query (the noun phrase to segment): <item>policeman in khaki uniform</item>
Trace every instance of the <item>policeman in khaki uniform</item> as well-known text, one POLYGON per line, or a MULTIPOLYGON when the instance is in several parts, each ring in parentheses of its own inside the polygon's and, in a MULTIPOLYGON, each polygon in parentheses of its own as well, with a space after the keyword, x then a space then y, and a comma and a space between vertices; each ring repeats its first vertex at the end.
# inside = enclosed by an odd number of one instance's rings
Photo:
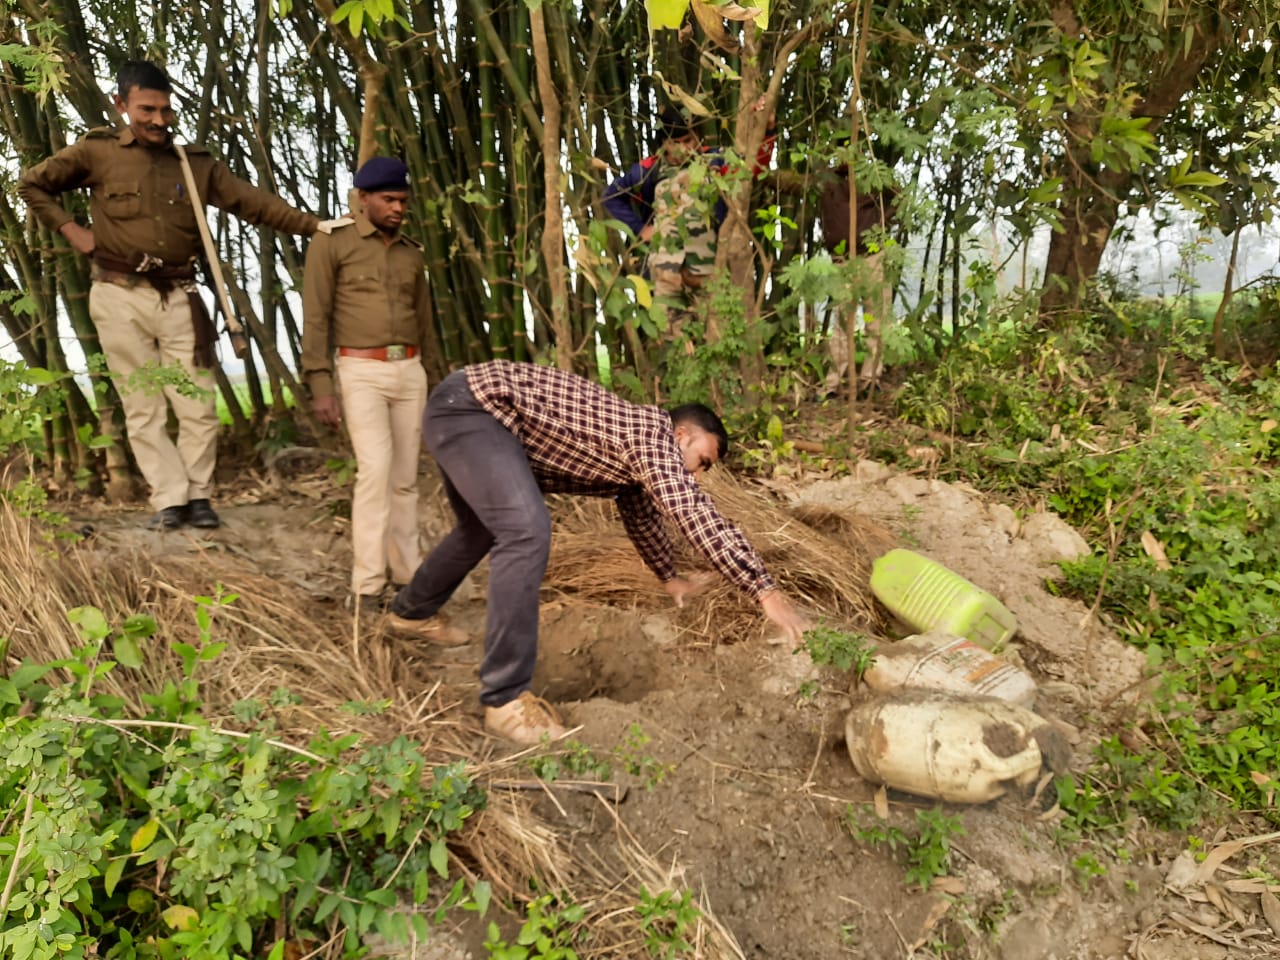
MULTIPOLYGON (((196 289, 194 263, 203 250, 194 212, 169 129, 174 120, 169 79, 153 63, 130 60, 118 71, 115 107, 128 121, 127 129, 100 128, 24 173, 17 191, 32 213, 93 261, 89 311, 124 407, 128 439, 138 466, 149 485, 154 516, 147 525, 164 531, 185 525, 214 528, 221 522, 209 503, 219 426, 214 397, 215 331, 196 289), (191 397, 170 384, 162 393, 134 374, 146 365, 180 364, 200 390, 191 397), (91 229, 78 224, 60 203, 57 195, 76 188, 89 188, 91 229), (179 423, 176 445, 168 436, 166 397, 179 423)), ((316 230, 318 219, 235 177, 202 146, 186 146, 200 198, 252 224, 265 224, 287 233, 309 235, 316 230)))
POLYGON ((371 613, 380 610, 389 567, 393 583, 406 584, 422 560, 417 514, 421 419, 427 396, 427 379, 422 357, 434 318, 420 245, 399 232, 410 196, 409 169, 398 159, 377 156, 360 167, 354 179, 361 210, 339 220, 322 222, 307 251, 303 292, 304 325, 302 363, 316 418, 335 429, 345 419, 358 465, 351 510, 353 554, 351 589, 358 610, 371 613))

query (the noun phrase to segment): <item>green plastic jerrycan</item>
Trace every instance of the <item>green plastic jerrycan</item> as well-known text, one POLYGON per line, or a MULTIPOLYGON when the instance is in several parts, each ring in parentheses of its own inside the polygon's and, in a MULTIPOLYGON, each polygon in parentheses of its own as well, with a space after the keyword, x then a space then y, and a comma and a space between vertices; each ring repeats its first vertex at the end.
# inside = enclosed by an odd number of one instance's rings
POLYGON ((874 561, 870 583, 873 593, 895 616, 917 632, 941 631, 965 638, 988 650, 999 651, 1017 629, 1016 619, 996 598, 935 561, 906 549, 895 549, 874 561))

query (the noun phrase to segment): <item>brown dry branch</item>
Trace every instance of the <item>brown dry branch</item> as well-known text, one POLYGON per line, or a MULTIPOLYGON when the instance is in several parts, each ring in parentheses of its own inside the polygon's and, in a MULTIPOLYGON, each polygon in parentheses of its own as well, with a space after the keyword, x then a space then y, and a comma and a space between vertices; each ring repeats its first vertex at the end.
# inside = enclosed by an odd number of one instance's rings
MULTIPOLYGON (((765 489, 737 480, 728 470, 714 469, 705 476, 703 486, 725 516, 739 524, 781 586, 817 620, 844 627, 866 629, 876 625, 878 618, 869 589, 870 562, 895 545, 891 532, 868 518, 823 507, 782 504, 765 489)), ((566 595, 590 602, 661 605, 669 602, 652 573, 645 566, 624 531, 613 503, 576 499, 560 503, 545 584, 566 595)), ((717 642, 732 642, 760 629, 760 606, 723 579, 687 606, 682 618, 690 631, 717 642)), ((687 571, 708 566, 675 530, 671 531, 679 570, 687 571)))

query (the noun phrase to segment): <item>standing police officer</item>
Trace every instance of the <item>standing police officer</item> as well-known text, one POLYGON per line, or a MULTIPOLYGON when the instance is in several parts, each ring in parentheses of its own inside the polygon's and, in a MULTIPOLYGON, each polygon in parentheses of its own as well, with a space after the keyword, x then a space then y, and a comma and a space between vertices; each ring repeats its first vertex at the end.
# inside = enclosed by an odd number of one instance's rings
POLYGON ((428 392, 422 353, 429 340, 433 314, 420 245, 400 233, 410 194, 409 171, 399 159, 374 157, 358 169, 354 182, 362 209, 345 218, 321 224, 306 256, 303 296, 304 322, 302 365, 317 420, 336 429, 345 417, 357 462, 357 474, 351 509, 353 556, 351 588, 358 610, 378 611, 389 568, 393 582, 406 584, 422 560, 417 514, 420 423, 428 392))
MULTIPOLYGON (((196 290, 194 263, 203 250, 194 211, 172 141, 171 83, 162 71, 149 61, 128 61, 118 72, 115 107, 128 121, 127 129, 100 128, 24 173, 17 191, 29 208, 46 226, 61 233, 75 250, 93 259, 89 312, 125 410, 128 439, 139 468, 150 487, 152 508, 159 512, 147 523, 153 529, 220 526, 209 501, 216 458, 217 419, 212 371, 216 333, 196 290), (162 392, 133 376, 141 367, 179 363, 199 390, 193 391, 166 384, 162 392), (90 228, 79 225, 58 200, 59 193, 82 187, 90 189, 90 228), (179 423, 176 445, 168 436, 166 397, 179 423)), ((318 219, 237 178, 201 146, 186 146, 200 198, 252 224, 265 224, 291 234, 308 235, 315 231, 318 219)))

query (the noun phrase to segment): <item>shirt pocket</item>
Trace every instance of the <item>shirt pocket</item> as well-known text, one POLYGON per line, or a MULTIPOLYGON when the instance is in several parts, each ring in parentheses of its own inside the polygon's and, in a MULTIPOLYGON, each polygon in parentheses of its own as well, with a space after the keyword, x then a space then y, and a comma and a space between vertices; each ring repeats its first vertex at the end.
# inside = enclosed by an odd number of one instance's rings
POLYGON ((111 219, 129 219, 141 215, 142 199, 139 181, 112 181, 105 183, 101 191, 101 207, 104 214, 111 219))

